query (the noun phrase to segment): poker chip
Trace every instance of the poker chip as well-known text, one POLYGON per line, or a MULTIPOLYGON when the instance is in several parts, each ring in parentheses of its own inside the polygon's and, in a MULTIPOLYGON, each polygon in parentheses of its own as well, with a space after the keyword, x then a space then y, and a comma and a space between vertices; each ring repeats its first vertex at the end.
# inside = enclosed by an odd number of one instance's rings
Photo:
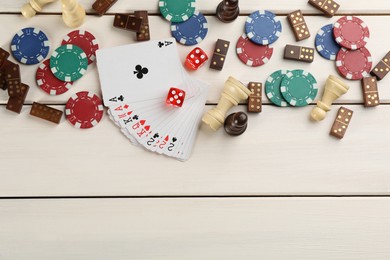
POLYGON ((93 93, 87 91, 83 91, 77 93, 70 98, 66 104, 65 110, 65 114, 68 121, 77 128, 81 128, 83 129, 90 128, 95 126, 99 123, 102 118, 103 114, 103 107, 101 99, 93 93))
POLYGON ((306 71, 302 70, 294 70, 286 73, 283 78, 281 84, 280 90, 284 99, 292 106, 300 107, 305 106, 311 103, 315 98, 318 92, 318 88, 316 80, 312 74, 306 71))
POLYGON ((70 44, 66 44, 59 47, 53 52, 50 61, 50 65, 52 73, 59 79, 63 81, 70 82, 75 81, 80 78, 84 75, 87 69, 88 65, 88 59, 86 55, 82 49, 74 45, 70 44))
POLYGON ((72 86, 73 82, 65 82, 58 79, 54 76, 50 69, 50 59, 48 59, 41 63, 37 70, 36 75, 36 81, 38 85, 42 90, 51 95, 59 95, 64 93, 68 91, 71 86, 72 86))
POLYGON ((290 106, 285 100, 282 95, 280 91, 280 88, 283 77, 290 71, 284 70, 278 70, 274 72, 267 78, 265 85, 265 92, 268 99, 274 104, 281 107, 285 107, 290 106))
POLYGON ((260 10, 254 12, 250 14, 246 20, 245 29, 246 33, 250 40, 257 44, 262 45, 266 45, 271 44, 276 41, 279 37, 282 31, 282 27, 281 23, 274 13, 266 10, 260 10))
POLYGON ((336 60, 336 65, 338 70, 341 75, 347 79, 354 80, 359 80, 364 77, 368 77, 372 66, 372 58, 370 53, 367 48, 364 47, 357 50, 348 50, 343 48, 338 52, 336 60))
POLYGON ((339 45, 335 40, 334 38, 333 31, 333 27, 332 23, 327 25, 323 26, 318 32, 315 39, 315 45, 317 50, 321 56, 329 60, 336 60, 336 58, 337 54, 341 47, 339 45))
POLYGON ((99 45, 94 35, 87 31, 83 30, 75 30, 67 34, 67 35, 63 40, 61 45, 70 44, 71 44, 75 45, 79 47, 84 51, 88 58, 88 64, 90 64, 94 62, 96 58, 95 56, 95 52, 99 49, 99 45))
POLYGON ((273 52, 273 48, 268 45, 258 45, 249 40, 249 39, 245 33, 238 39, 236 47, 236 52, 240 60, 245 64, 252 67, 255 67, 263 65, 269 61, 269 60, 272 56, 273 52))
POLYGON ((357 17, 351 16, 344 16, 335 22, 333 31, 336 42, 340 44, 343 47, 354 50, 359 49, 365 46, 370 36, 369 30, 366 24, 362 20, 357 17))
POLYGON ((49 52, 50 47, 50 43, 46 34, 41 30, 37 28, 29 27, 23 29, 16 33, 11 42, 11 51, 14 58, 23 64, 30 65, 37 64, 46 58, 49 52))
POLYGON ((178 42, 184 45, 188 46, 197 44, 203 40, 206 36, 208 31, 208 24, 206 19, 202 13, 196 11, 187 21, 179 23, 171 23, 171 31, 172 35, 176 40, 178 42))
POLYGON ((182 22, 186 21, 194 14, 195 10, 195 4, 196 0, 160 0, 159 3, 160 12, 165 19, 172 22, 182 22))

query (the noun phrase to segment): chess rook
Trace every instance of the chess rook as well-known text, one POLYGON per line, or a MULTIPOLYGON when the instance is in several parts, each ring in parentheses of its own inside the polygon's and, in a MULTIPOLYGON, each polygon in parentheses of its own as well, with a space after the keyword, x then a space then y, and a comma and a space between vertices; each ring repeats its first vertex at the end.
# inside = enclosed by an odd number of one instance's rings
POLYGON ((251 91, 247 88, 239 81, 232 77, 229 77, 227 81, 225 82, 221 97, 218 103, 217 107, 210 110, 203 116, 202 121, 207 125, 213 130, 216 131, 223 125, 227 111, 232 107, 238 105, 239 102, 248 98, 251 93, 251 91))
POLYGON ((30 18, 36 15, 36 12, 40 12, 44 6, 57 0, 29 0, 29 2, 24 5, 21 10, 22 15, 27 18, 30 18))
POLYGON ((322 99, 317 102, 317 106, 312 109, 311 114, 311 119, 316 120, 314 121, 319 121, 323 120, 326 116, 326 112, 330 111, 330 108, 333 102, 338 98, 344 94, 349 90, 349 86, 344 83, 343 81, 336 77, 332 75, 330 75, 326 81, 324 93, 322 99))
POLYGON ((239 11, 238 0, 223 0, 218 6, 216 10, 216 14, 218 19, 221 21, 226 23, 231 22, 235 20, 239 14, 239 11))
POLYGON ((62 2, 62 11, 63 9, 62 17, 64 22, 67 26, 71 28, 75 28, 80 26, 83 24, 86 14, 86 13, 83 7, 75 0, 61 0, 62 2))
POLYGON ((236 136, 240 135, 246 131, 248 118, 247 114, 243 112, 236 112, 238 113, 233 113, 229 115, 226 119, 224 124, 224 128, 227 134, 234 136, 236 136))

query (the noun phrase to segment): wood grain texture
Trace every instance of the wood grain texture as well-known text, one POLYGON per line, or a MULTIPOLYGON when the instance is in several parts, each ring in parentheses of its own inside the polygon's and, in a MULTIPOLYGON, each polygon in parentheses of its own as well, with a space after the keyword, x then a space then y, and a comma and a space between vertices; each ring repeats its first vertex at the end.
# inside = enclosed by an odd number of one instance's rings
MULTIPOLYGON (((390 145, 390 139, 386 137, 390 130, 390 105, 382 106, 372 109, 366 109, 359 105, 346 106, 355 112, 345 137, 342 141, 328 135, 339 106, 333 106, 324 121, 316 123, 309 121, 309 116, 312 106, 294 109, 281 108, 265 105, 262 114, 249 114, 248 129, 244 134, 238 137, 230 137, 221 129, 215 133, 210 132, 203 126, 200 131, 191 158, 185 163, 154 154, 134 146, 123 136, 106 115, 97 127, 83 131, 75 128, 64 119, 58 126, 28 115, 31 106, 25 107, 19 117, 3 109, 0 110, 0 136, 8 138, 0 138, 1 169, 0 176, 0 196, 82 196, 105 195, 250 195, 287 195, 390 194, 390 179, 388 158, 386 150, 390 145)), ((246 111, 246 106, 240 106, 231 111, 246 111)), ((53 106, 59 109, 64 107, 53 106)))
MULTIPOLYGON (((292 10, 301 9, 303 12, 313 14, 319 14, 321 13, 307 3, 307 0, 296 0, 292 1, 278 0, 269 1, 249 0, 240 0, 239 6, 242 14, 251 12, 255 10, 264 9, 270 10, 274 12, 286 14, 292 10)), ((383 0, 373 0, 369 1, 363 0, 357 0, 353 1, 347 0, 339 0, 337 1, 341 6, 337 14, 358 13, 362 13, 377 14, 390 13, 390 2, 383 0)), ((112 14, 118 12, 132 12, 135 10, 147 10, 152 13, 158 13, 158 7, 157 0, 119 0, 106 14, 112 14)), ((0 12, 20 12, 20 8, 29 0, 18 0, 6 1, 2 0, 0 8, 0 12)), ((197 9, 208 14, 214 14, 217 6, 221 0, 197 0, 197 9)), ((45 6, 42 12, 61 12, 61 6, 58 0, 57 2, 45 6)), ((92 9, 93 0, 79 0, 78 2, 90 13, 95 13, 92 9)))
POLYGON ((0 231, 1 259, 38 260, 83 260, 87 259, 102 260, 111 259, 170 260, 174 259, 189 260, 209 259, 218 260, 254 259, 347 260, 386 260, 390 258, 388 243, 390 239, 390 198, 354 199, 276 199, 118 199, 88 200, 0 200, 0 231))

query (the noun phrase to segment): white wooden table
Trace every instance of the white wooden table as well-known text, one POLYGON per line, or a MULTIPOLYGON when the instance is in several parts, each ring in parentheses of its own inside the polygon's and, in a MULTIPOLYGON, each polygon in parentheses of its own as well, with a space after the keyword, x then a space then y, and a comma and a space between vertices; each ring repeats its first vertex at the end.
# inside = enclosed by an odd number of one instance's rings
MULTIPOLYGON (((34 100, 61 109, 71 95, 83 89, 101 93, 95 64, 66 94, 52 97, 40 90, 35 83, 36 66, 22 66, 22 78, 31 88, 21 115, 17 115, 6 110, 7 94, 0 91, 0 259, 40 259, 168 259, 224 259, 390 259, 390 164, 388 148, 390 144, 390 76, 379 83, 381 106, 371 109, 363 108, 360 81, 348 81, 352 89, 336 103, 324 122, 312 123, 307 119, 312 106, 301 108, 280 108, 272 106, 264 97, 263 113, 249 116, 249 129, 241 136, 232 139, 222 131, 213 134, 201 128, 190 161, 183 163, 150 153, 130 145, 106 116, 97 127, 84 131, 73 128, 64 118, 59 126, 28 116, 31 104, 34 100), (350 107, 355 113, 346 137, 341 141, 327 136, 339 105, 350 107)), ((328 74, 337 74, 335 64, 316 55, 314 63, 308 64, 282 60, 284 44, 296 42, 285 18, 287 13, 301 8, 313 37, 297 44, 313 46, 314 37, 319 28, 338 19, 324 17, 304 0, 287 1, 240 0, 241 16, 233 23, 223 24, 214 17, 215 9, 220 0, 198 0, 198 9, 205 14, 209 22, 209 34, 199 46, 211 54, 217 37, 232 42, 223 72, 209 70, 207 65, 192 75, 212 84, 205 111, 216 104, 225 80, 230 74, 244 82, 265 80, 273 70, 303 68, 314 74, 322 88, 328 74), (243 32, 244 22, 249 12, 266 8, 279 14, 283 24, 283 34, 276 43, 272 59, 265 66, 253 68, 242 65, 235 53, 235 42, 243 32)), ((102 48, 135 42, 133 34, 112 28, 113 12, 129 13, 138 10, 149 10, 152 40, 170 36, 169 23, 159 16, 156 0, 119 0, 105 17, 97 17, 91 10, 92 0, 81 0, 89 15, 81 28, 94 32, 102 48)), ((70 30, 61 21, 59 2, 46 6, 43 13, 27 21, 18 13, 25 0, 4 1, 0 1, 1 47, 8 49, 13 34, 25 26, 38 26, 48 34, 54 48, 70 30)), ((370 28, 371 37, 367 46, 376 64, 389 49, 390 0, 337 0, 341 5, 338 15, 355 14, 362 18, 370 28)), ((179 46, 182 60, 192 47, 179 46)), ((234 110, 246 110, 244 104, 234 110)))

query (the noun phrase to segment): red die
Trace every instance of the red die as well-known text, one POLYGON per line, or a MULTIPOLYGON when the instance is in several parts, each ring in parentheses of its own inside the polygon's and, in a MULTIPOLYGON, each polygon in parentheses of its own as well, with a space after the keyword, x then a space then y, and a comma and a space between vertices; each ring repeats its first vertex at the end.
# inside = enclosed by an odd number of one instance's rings
POLYGON ((188 69, 196 70, 208 60, 208 56, 207 55, 201 48, 197 47, 196 47, 187 55, 185 64, 188 69))
POLYGON ((176 88, 170 88, 169 92, 166 99, 166 103, 177 107, 181 107, 183 104, 185 97, 185 93, 183 90, 176 88))

